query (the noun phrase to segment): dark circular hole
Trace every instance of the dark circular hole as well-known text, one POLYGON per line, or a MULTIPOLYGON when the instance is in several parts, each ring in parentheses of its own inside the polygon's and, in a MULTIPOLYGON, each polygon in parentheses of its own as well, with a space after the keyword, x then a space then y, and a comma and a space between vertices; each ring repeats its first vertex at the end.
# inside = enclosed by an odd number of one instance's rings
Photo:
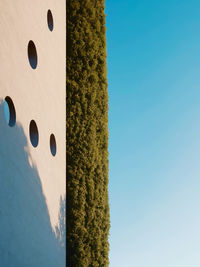
POLYGON ((37 60, 38 62, 37 55, 36 47, 33 41, 29 41, 28 48, 28 54, 29 62, 32 68, 35 69, 36 69, 37 65, 37 60))
POLYGON ((39 140, 39 135, 37 126, 35 121, 33 120, 31 120, 29 128, 30 139, 33 146, 36 147, 38 146, 39 140))
POLYGON ((4 112, 4 116, 6 121, 9 126, 13 127, 15 125, 16 121, 16 115, 15 108, 13 102, 11 98, 7 96, 4 101, 4 106, 3 104, 4 112))
POLYGON ((48 27, 50 31, 53 31, 54 26, 52 13, 51 10, 48 10, 47 15, 47 19, 48 27))
POLYGON ((56 146, 56 142, 54 134, 51 134, 50 139, 50 147, 51 153, 54 157, 56 155, 57 147, 56 146))

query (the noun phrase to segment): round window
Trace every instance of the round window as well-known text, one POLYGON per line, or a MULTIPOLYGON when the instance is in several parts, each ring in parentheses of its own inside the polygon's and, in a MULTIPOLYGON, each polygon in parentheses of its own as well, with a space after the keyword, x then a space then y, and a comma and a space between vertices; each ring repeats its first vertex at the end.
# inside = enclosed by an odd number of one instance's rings
POLYGON ((11 98, 7 96, 4 101, 3 107, 4 111, 4 117, 8 125, 12 127, 15 125, 16 121, 16 115, 15 108, 13 102, 11 98))
POLYGON ((37 126, 35 121, 33 119, 30 123, 29 130, 30 138, 31 144, 32 142, 33 147, 37 147, 39 142, 39 135, 37 126))

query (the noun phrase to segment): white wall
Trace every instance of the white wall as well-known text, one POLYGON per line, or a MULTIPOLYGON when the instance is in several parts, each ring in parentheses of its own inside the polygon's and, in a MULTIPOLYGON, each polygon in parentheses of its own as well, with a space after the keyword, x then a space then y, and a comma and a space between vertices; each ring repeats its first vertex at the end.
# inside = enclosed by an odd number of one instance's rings
POLYGON ((0 7, 0 137, 0 266, 44 266, 64 266, 65 259, 63 243, 64 219, 65 195, 65 148, 65 90, 66 70, 65 65, 66 57, 65 53, 66 39, 66 15, 65 0, 48 0, 44 1, 36 0, 20 0, 14 1, 0 0, 0 7), (16 123, 14 127, 8 126, 4 118, 3 101, 7 95, 12 99, 16 109, 16 123), (38 59, 37 69, 32 69, 28 61, 27 47, 30 40, 36 44, 38 59), (29 136, 29 126, 31 119, 36 121, 39 132, 39 143, 36 148, 32 146, 29 136), (54 158, 50 152, 49 139, 52 132, 55 136, 57 144, 57 153, 54 158), (54 29, 50 31, 47 24, 47 12, 50 8, 53 15, 54 29))

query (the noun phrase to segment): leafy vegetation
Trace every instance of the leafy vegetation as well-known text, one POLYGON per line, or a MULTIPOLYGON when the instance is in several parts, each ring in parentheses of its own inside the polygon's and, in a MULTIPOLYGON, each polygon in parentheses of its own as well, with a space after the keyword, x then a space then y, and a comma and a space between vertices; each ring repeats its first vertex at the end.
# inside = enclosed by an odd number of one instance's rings
POLYGON ((105 0, 67 0, 67 97, 66 101, 67 121, 66 139, 67 161, 66 171, 67 179, 66 211, 67 217, 66 223, 67 239, 67 266, 72 267, 76 266, 80 267, 95 266, 108 266, 109 262, 108 257, 109 246, 108 241, 109 228, 110 226, 108 196, 108 102, 106 60, 106 50, 105 7, 105 0))

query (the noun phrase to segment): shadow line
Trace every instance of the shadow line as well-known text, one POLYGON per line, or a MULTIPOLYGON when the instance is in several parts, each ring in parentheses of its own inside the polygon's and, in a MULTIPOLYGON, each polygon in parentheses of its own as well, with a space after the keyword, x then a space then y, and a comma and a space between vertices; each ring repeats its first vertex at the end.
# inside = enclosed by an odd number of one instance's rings
POLYGON ((6 123, 3 113, 3 105, 0 103, 0 266, 9 267, 17 266, 22 267, 65 267, 65 199, 60 198, 60 215, 59 220, 60 224, 56 229, 56 234, 52 229, 46 200, 42 190, 41 182, 36 167, 30 166, 28 158, 29 156, 26 150, 27 144, 27 139, 21 126, 17 124, 13 127, 9 127, 6 123))

